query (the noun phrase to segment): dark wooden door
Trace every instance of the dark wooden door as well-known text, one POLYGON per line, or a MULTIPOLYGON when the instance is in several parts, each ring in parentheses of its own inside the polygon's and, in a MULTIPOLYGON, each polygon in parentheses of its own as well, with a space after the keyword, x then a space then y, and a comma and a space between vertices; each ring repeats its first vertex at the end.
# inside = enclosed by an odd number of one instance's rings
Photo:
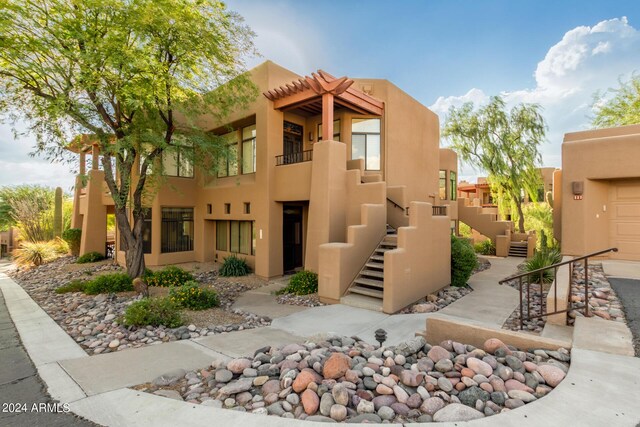
POLYGON ((302 207, 285 205, 283 208, 283 266, 284 272, 288 272, 303 266, 303 248, 302 244, 303 240, 302 232, 302 207))

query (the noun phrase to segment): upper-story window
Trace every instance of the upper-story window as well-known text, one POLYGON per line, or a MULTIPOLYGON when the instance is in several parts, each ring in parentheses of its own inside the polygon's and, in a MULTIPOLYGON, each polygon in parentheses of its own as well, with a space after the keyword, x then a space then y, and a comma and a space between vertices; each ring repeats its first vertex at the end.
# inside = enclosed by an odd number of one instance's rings
POLYGON ((450 200, 455 201, 457 198, 457 176, 456 172, 452 171, 451 170, 449 175, 450 179, 450 183, 449 192, 450 200))
POLYGON ((446 170, 440 170, 439 173, 439 197, 442 201, 447 199, 447 194, 446 187, 447 181, 446 170))
POLYGON ((380 126, 380 119, 352 119, 352 159, 365 159, 365 170, 380 170, 381 166, 381 149, 380 126))
POLYGON ((242 128, 242 174, 248 174, 256 172, 256 124, 242 128))
MULTIPOLYGON (((338 119, 339 120, 334 120, 333 125, 333 140, 336 141, 340 141, 340 120, 338 119)), ((318 136, 317 141, 321 141, 322 139, 322 123, 318 123, 318 130, 317 132, 318 136)))
POLYGON ((163 150, 162 159, 164 174, 168 176, 193 178, 194 174, 193 162, 194 154, 194 149, 193 145, 185 141, 180 142, 174 142, 175 147, 165 151, 163 150))
POLYGON ((220 157, 218 166, 217 177, 223 177, 236 176, 240 172, 243 174, 250 174, 256 172, 256 125, 254 124, 227 133, 221 136, 227 145, 225 154, 220 157))

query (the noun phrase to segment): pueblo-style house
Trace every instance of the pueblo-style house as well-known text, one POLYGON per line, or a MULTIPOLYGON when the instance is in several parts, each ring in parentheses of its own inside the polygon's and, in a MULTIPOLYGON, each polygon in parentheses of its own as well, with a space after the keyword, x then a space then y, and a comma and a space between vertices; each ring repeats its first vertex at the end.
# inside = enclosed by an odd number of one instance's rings
MULTIPOLYGON (((261 93, 246 110, 232 114, 225 123, 216 123, 211 116, 202 116, 198 126, 224 136, 229 144, 228 156, 218 160, 220 167, 214 175, 203 172, 177 154, 163 158, 166 179, 150 204, 144 230, 146 264, 152 266, 193 262, 219 262, 233 253, 245 259, 259 277, 271 278, 303 268, 319 274, 319 294, 322 302, 341 303, 393 312, 450 283, 450 235, 457 225, 456 183, 457 179, 457 154, 439 146, 439 117, 387 80, 337 78, 321 70, 305 78, 268 61, 248 71, 261 93)), ((97 148, 88 144, 74 150, 80 155, 80 174, 90 176, 85 185, 79 178, 75 189, 73 226, 82 229, 81 254, 93 251, 112 254, 122 264, 125 254, 120 250, 118 235, 107 231, 107 216, 113 213, 113 202, 106 188, 97 148), (85 172, 86 155, 92 156, 91 169, 85 172)))

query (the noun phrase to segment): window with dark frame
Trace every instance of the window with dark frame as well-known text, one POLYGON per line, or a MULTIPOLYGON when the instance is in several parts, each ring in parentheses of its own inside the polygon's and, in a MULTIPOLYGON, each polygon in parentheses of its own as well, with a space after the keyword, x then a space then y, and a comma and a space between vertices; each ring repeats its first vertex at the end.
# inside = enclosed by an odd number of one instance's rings
POLYGON ((170 253, 177 252, 192 251, 194 247, 194 208, 170 208, 162 207, 161 238, 161 253, 170 253))
POLYGON ((220 136, 224 139, 226 146, 226 152, 218 158, 218 166, 217 177, 223 177, 234 176, 238 175, 238 142, 237 129, 220 136))
POLYGON ((457 176, 456 172, 452 171, 450 171, 450 188, 449 195, 450 200, 455 201, 457 198, 457 176))
POLYGON ((228 221, 216 221, 216 250, 247 255, 255 255, 255 247, 256 243, 254 225, 254 221, 228 221))
POLYGON ((373 118, 365 119, 354 119, 352 121, 352 159, 359 159, 361 158, 365 160, 365 170, 381 170, 381 147, 380 124, 380 119, 373 118))
POLYGON ((442 201, 447 199, 447 193, 446 189, 447 181, 446 170, 440 170, 439 173, 439 197, 442 201))
MULTIPOLYGON (((340 141, 340 120, 338 119, 339 120, 334 120, 333 125, 333 140, 338 141, 340 141)), ((322 123, 318 123, 318 127, 317 136, 318 134, 317 141, 321 141, 322 137, 322 123)))
POLYGON ((206 205, 207 209, 207 214, 212 214, 212 204, 208 204, 206 205))
POLYGON ((222 221, 218 220, 216 223, 216 250, 221 251, 228 251, 228 221, 222 221))
POLYGON ((185 142, 181 143, 176 143, 176 146, 172 149, 167 151, 163 151, 162 157, 163 169, 165 175, 168 176, 190 178, 194 177, 193 159, 194 155, 194 148, 185 142))
POLYGON ((256 172, 256 126, 255 124, 242 128, 242 174, 248 174, 256 172))
POLYGON ((152 252, 152 208, 143 208, 144 212, 144 218, 142 228, 143 249, 143 253, 148 254, 152 252))
POLYGON ((224 206, 224 213, 226 214, 230 214, 231 212, 231 204, 229 203, 225 203, 224 206))

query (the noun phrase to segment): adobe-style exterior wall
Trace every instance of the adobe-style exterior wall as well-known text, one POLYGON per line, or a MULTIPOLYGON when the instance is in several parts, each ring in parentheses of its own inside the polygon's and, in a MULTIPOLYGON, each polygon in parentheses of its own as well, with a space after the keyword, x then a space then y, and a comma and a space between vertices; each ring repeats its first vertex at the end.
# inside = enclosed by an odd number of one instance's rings
POLYGON ((12 227, 5 231, 0 231, 0 257, 11 255, 14 250, 18 248, 18 230, 12 227))
MULTIPOLYGON (((197 261, 220 261, 231 253, 216 249, 216 221, 252 221, 255 241, 255 255, 241 254, 259 277, 276 277, 283 274, 283 211, 286 206, 300 207, 302 214, 303 267, 317 272, 320 245, 347 243, 354 227, 359 227, 374 214, 363 215, 363 206, 386 204, 387 190, 396 187, 401 189, 403 202, 407 208, 412 201, 446 204, 438 198, 438 171, 443 168, 457 173, 457 157, 453 151, 439 148, 439 123, 436 115, 388 81, 376 79, 355 79, 353 87, 381 101, 384 108, 381 117, 381 147, 380 170, 365 170, 363 160, 351 160, 352 118, 372 118, 336 104, 333 120, 339 120, 340 142, 327 139, 318 143, 318 126, 322 120, 321 115, 302 115, 298 110, 282 111, 275 108, 272 100, 260 94, 245 110, 234 112, 222 122, 217 122, 212 115, 204 114, 195 121, 199 127, 220 134, 226 133, 230 126, 234 129, 256 124, 256 167, 254 173, 225 177, 210 176, 196 167, 193 178, 163 177, 158 188, 145 204, 151 211, 151 253, 144 255, 148 266, 197 261), (194 238, 192 251, 161 253, 162 209, 169 207, 194 208, 194 238), (276 156, 283 156, 284 120, 302 126, 302 150, 312 150, 313 157, 298 163, 276 165, 276 156), (245 212, 245 206, 250 206, 250 212, 245 212)), ((84 233, 81 254, 90 250, 104 251, 106 215, 113 212, 113 203, 98 185, 100 172, 95 166, 88 174, 95 177, 86 187, 77 189, 74 210, 74 224, 81 225, 84 233)), ((300 79, 299 75, 268 61, 248 72, 261 93, 300 79)), ((124 253, 119 246, 119 237, 116 231, 116 255, 119 262, 124 263, 124 253)), ((447 221, 457 220, 457 208, 449 206, 447 221)), ((387 220, 387 208, 383 217, 387 220)))
POLYGON ((556 185, 560 197, 556 197, 554 210, 561 218, 560 238, 564 255, 579 256, 617 245, 619 252, 607 256, 614 258, 627 259, 640 259, 640 167, 638 163, 640 156, 640 124, 615 128, 591 130, 566 134, 562 148, 562 172, 556 174, 556 181, 560 183, 560 188, 556 185), (582 194, 574 195, 573 185, 582 186, 582 194))

